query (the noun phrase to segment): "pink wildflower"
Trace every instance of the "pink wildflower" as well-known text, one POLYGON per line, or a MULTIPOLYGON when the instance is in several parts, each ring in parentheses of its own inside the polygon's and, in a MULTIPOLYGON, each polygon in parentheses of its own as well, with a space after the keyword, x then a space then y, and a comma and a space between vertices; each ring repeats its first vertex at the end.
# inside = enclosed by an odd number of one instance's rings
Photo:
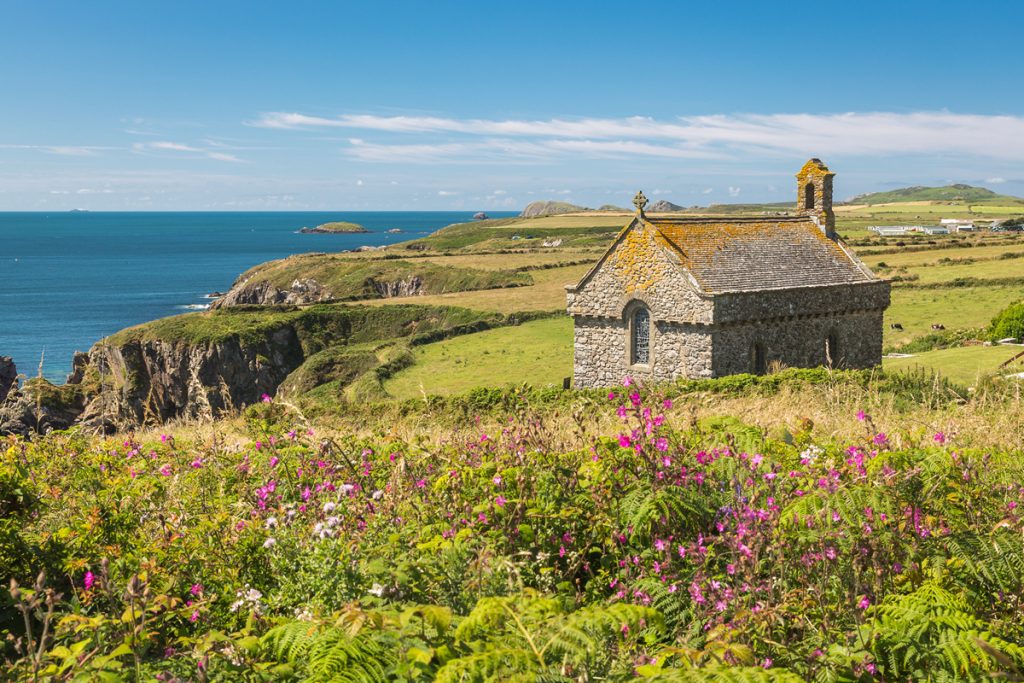
POLYGON ((507 500, 501 495, 498 495, 495 499, 495 503, 498 507, 502 507, 506 504, 507 500))
POLYGON ((943 432, 939 431, 940 432, 936 432, 933 438, 935 442, 941 445, 946 442, 946 436, 943 432))
POLYGON ((87 571, 84 576, 83 583, 85 590, 90 590, 94 584, 95 580, 95 576, 91 571, 87 571))
POLYGON ((859 410, 856 415, 857 420, 862 422, 866 420, 868 417, 864 411, 863 410, 859 410))
POLYGON ((858 609, 864 610, 871 605, 870 599, 866 596, 863 596, 858 603, 858 609))
POLYGON ((271 403, 272 399, 270 395, 266 393, 263 393, 261 397, 261 401, 264 403, 271 403))
POLYGON ((204 588, 202 584, 198 583, 192 585, 190 588, 190 593, 194 596, 198 596, 203 592, 204 588))
POLYGON ((628 448, 631 442, 628 436, 624 434, 620 434, 618 438, 618 442, 621 448, 628 448))
POLYGON ((657 450, 663 452, 668 450, 668 443, 667 438, 661 437, 655 441, 655 446, 657 450))

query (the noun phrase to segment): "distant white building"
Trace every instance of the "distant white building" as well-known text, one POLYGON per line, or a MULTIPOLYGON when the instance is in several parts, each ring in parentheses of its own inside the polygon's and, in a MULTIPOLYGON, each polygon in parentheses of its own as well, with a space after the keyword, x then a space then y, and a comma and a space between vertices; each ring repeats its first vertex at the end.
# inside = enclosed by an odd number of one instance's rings
POLYGON ((950 230, 945 226, 894 225, 896 226, 871 226, 867 229, 881 236, 913 236, 919 234, 935 235, 948 234, 950 230))
POLYGON ((973 232, 977 229, 972 220, 951 218, 944 218, 940 220, 940 224, 955 232, 973 232))
POLYGON ((903 236, 908 234, 912 226, 869 226, 869 230, 874 232, 881 236, 903 236))

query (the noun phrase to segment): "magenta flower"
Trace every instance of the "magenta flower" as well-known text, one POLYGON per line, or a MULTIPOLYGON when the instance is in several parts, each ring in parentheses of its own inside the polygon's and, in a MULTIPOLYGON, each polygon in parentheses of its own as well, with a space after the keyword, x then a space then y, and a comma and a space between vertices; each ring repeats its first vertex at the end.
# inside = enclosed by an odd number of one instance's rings
POLYGON ((164 476, 169 476, 173 473, 169 464, 165 464, 159 469, 160 473, 164 476))
POLYGON ((631 442, 628 436, 624 434, 620 434, 618 438, 618 442, 620 446, 624 448, 628 448, 631 442))
POLYGON ((194 596, 198 596, 203 592, 204 588, 202 584, 198 583, 192 585, 190 588, 190 593, 194 596))
POLYGON ((424 479, 419 479, 416 483, 417 488, 424 488, 426 485, 426 480, 424 479))
POLYGON ((673 403, 671 399, 665 399, 663 402, 663 406, 667 411, 667 409, 671 409, 673 405, 673 403))
POLYGON ((771 668, 773 665, 773 660, 769 658, 765 658, 762 663, 762 668, 767 669, 771 668))
POLYGON ((942 431, 936 432, 933 438, 935 442, 941 445, 946 442, 946 436, 942 431))
POLYGON ((867 415, 863 410, 859 410, 856 415, 857 420, 862 422, 865 421, 868 417, 867 415))
POLYGON ((655 442, 655 446, 657 450, 663 452, 668 450, 669 445, 667 439, 663 437, 659 437, 655 442))
POLYGON ((858 603, 858 609, 864 610, 871 605, 871 601, 867 596, 863 596, 858 603))
POLYGON ((95 580, 95 576, 91 571, 87 571, 84 576, 83 583, 84 587, 86 591, 90 590, 94 584, 95 580))
POLYGON ((874 444, 880 446, 887 444, 887 435, 883 432, 878 432, 873 439, 874 444))
POLYGON ((498 495, 495 499, 495 503, 498 507, 502 507, 506 504, 507 500, 501 495, 498 495))
POLYGON ((263 393, 261 397, 261 401, 264 403, 271 403, 272 399, 270 395, 266 393, 263 393))
POLYGON ((616 396, 615 392, 609 392, 608 396, 608 400, 615 400, 616 396))
POLYGON ((623 385, 624 387, 628 387, 632 385, 633 381, 631 377, 627 376, 626 376, 623 381, 623 385))

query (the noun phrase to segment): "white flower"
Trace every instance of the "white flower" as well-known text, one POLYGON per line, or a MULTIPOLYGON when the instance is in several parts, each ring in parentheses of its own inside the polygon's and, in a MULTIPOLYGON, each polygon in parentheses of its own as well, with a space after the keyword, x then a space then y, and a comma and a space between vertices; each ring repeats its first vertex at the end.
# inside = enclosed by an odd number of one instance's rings
POLYGON ((800 459, 810 464, 815 462, 815 461, 820 455, 824 453, 824 449, 812 444, 800 454, 800 459))
POLYGON ((245 595, 245 599, 251 602, 256 602, 260 600, 264 595, 259 591, 257 589, 249 588, 245 595))
POLYGON ((323 504, 323 511, 326 513, 330 513, 334 511, 336 507, 336 503, 329 501, 323 504))
POLYGON ((368 592, 368 593, 377 597, 381 597, 384 591, 384 587, 378 583, 374 583, 372 587, 368 592))
POLYGON ((268 549, 276 545, 276 541, 273 537, 269 537, 263 542, 263 547, 268 549))
POLYGON ((379 490, 375 490, 372 494, 372 499, 374 500, 378 500, 383 497, 385 491, 377 489, 379 490))
POLYGON ((340 492, 344 495, 346 495, 352 491, 356 486, 347 483, 340 486, 340 492))
POLYGON ((278 521, 276 517, 272 516, 267 518, 265 525, 267 529, 272 529, 278 526, 278 521))
POLYGON ((329 528, 337 527, 341 520, 335 516, 327 518, 326 523, 329 528))

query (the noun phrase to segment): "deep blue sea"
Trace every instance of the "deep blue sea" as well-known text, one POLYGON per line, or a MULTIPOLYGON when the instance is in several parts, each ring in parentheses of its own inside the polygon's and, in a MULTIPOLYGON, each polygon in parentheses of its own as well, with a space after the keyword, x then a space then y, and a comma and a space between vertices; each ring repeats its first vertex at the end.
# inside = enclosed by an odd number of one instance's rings
MULTIPOLYGON (((127 326, 179 313, 209 303, 204 294, 228 289, 237 275, 255 264, 297 253, 342 251, 368 245, 389 244, 420 237, 452 223, 470 221, 473 212, 338 212, 163 212, 0 213, 0 355, 13 356, 20 373, 35 375, 44 352, 43 373, 51 381, 62 382, 69 371, 73 351, 86 350, 96 341, 127 326), (370 233, 336 235, 295 233, 298 229, 336 220, 353 221, 366 227, 370 233), (402 229, 400 234, 387 233, 392 228, 402 229)), ((496 212, 492 218, 516 214, 496 212)))

